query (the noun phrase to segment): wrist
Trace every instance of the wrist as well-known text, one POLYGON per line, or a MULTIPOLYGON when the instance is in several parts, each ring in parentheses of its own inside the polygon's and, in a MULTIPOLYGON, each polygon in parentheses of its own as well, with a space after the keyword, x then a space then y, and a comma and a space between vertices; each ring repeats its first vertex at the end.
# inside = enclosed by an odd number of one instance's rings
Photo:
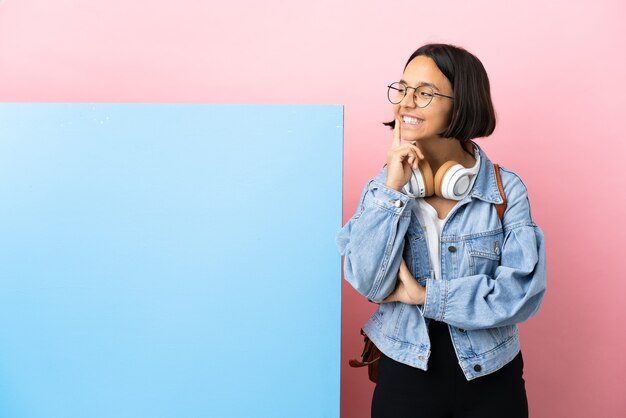
POLYGON ((420 286, 420 298, 418 305, 424 305, 426 301, 426 288, 422 286, 420 286))
POLYGON ((400 186, 393 184, 389 182, 387 182, 386 181, 385 186, 396 191, 400 192, 403 186, 401 184, 400 186))

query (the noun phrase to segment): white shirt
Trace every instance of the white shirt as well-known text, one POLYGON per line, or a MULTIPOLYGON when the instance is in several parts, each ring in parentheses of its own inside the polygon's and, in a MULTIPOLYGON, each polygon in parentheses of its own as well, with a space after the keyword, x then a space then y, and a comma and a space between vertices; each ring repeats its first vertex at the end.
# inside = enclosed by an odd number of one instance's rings
POLYGON ((451 210, 445 219, 439 219, 438 215, 435 209, 422 198, 418 198, 414 211, 424 231, 428 247, 430 263, 434 271, 435 279, 441 279, 440 241, 443 226, 446 221, 455 208, 451 210))
MULTIPOLYGON (((413 210, 423 229, 426 237, 429 254, 430 263, 434 271, 435 279, 441 279, 441 273, 440 242, 443 227, 446 221, 454 211, 459 202, 453 207, 444 219, 439 219, 437 212, 434 207, 421 198, 416 199, 417 204, 413 210)), ((471 191, 477 176, 473 176, 471 180, 469 190, 471 191)), ((479 165, 480 157, 477 162, 479 165)))

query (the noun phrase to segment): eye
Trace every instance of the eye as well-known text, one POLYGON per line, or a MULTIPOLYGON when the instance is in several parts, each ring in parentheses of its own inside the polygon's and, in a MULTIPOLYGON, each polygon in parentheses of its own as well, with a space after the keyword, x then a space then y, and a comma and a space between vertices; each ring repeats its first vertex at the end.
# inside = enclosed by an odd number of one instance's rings
POLYGON ((427 98, 431 98, 435 95, 431 93, 426 91, 419 91, 418 93, 420 97, 427 98))
POLYGON ((392 85, 395 89, 399 91, 404 92, 407 90, 407 86, 404 83, 400 82, 395 82, 397 83, 393 83, 392 85))

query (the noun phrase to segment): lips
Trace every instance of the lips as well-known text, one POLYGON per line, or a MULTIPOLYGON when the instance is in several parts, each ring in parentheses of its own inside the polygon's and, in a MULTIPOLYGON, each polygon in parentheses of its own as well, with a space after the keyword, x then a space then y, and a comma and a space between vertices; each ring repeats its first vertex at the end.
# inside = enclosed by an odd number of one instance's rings
POLYGON ((415 125, 419 124, 423 122, 423 120, 413 116, 406 115, 402 115, 402 122, 410 124, 415 125))
POLYGON ((417 126, 423 123, 423 119, 420 119, 414 116, 406 115, 402 115, 402 122, 410 126, 417 126))

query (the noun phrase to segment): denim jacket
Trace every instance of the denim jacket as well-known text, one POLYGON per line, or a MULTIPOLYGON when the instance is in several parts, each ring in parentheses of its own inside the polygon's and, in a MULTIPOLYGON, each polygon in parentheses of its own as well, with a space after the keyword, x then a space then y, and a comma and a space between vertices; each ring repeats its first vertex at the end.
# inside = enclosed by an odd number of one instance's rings
POLYGON ((386 167, 362 191, 357 211, 337 235, 337 245, 344 258, 344 277, 361 295, 380 305, 362 329, 383 353, 399 362, 426 370, 431 349, 427 326, 432 319, 447 323, 460 366, 467 380, 489 374, 501 368, 515 357, 520 349, 517 324, 528 319, 537 312, 546 290, 546 264, 543 232, 532 220, 526 186, 516 174, 501 167, 501 174, 508 205, 501 223, 494 205, 502 202, 492 164, 481 148, 474 144, 479 150, 481 158, 479 171, 470 194, 461 200, 452 210, 443 226, 440 245, 441 263, 441 279, 436 279, 429 259, 426 236, 415 214, 416 201, 402 193, 386 187, 386 167), (399 302, 379 303, 395 289, 401 258, 405 260, 414 277, 426 288, 425 305, 412 305, 399 302))

